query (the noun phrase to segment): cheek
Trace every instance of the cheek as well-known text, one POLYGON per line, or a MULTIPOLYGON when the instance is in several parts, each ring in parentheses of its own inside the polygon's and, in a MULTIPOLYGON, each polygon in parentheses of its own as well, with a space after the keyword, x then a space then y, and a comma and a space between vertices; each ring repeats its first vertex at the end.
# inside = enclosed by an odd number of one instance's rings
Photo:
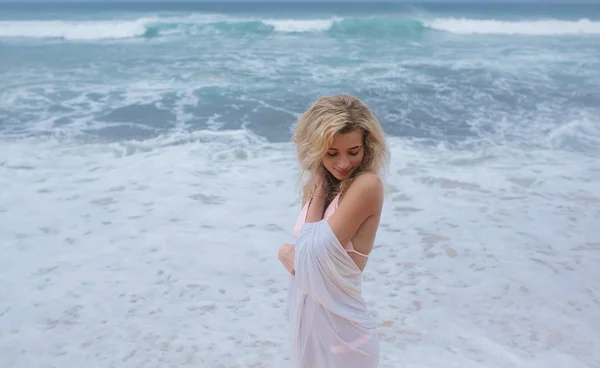
POLYGON ((333 165, 334 159, 330 157, 327 156, 322 159, 323 166, 324 166, 330 170, 333 165))
POLYGON ((352 159, 353 166, 357 166, 356 167, 360 165, 364 157, 364 153, 361 152, 360 154, 351 157, 352 159))

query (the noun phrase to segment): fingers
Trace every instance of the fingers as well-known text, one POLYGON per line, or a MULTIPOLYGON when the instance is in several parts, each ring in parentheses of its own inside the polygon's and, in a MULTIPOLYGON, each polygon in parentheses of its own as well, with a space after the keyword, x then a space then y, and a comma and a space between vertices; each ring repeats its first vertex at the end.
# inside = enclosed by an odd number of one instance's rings
POLYGON ((278 253, 278 258, 282 263, 287 270, 293 275, 295 275, 294 262, 295 248, 296 247, 292 244, 283 243, 280 247, 278 253))

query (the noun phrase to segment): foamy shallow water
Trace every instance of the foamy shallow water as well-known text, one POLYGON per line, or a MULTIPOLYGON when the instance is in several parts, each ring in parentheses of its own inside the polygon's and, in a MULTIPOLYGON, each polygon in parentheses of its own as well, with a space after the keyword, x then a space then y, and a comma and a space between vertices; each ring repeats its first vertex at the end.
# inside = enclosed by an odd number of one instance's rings
MULTIPOLYGON (((299 211, 297 169, 292 145, 269 143, 243 131, 230 133, 197 132, 192 135, 164 137, 142 143, 125 142, 97 145, 35 138, 3 143, 0 149, 0 241, 2 252, 0 263, 0 367, 92 366, 283 367, 288 365, 288 330, 286 320, 287 273, 275 257, 280 243, 292 240, 291 231, 299 211)), ((386 179, 388 188, 380 232, 364 276, 364 296, 380 322, 381 367, 593 367, 600 364, 600 291, 598 287, 600 256, 600 194, 600 170, 597 159, 541 150, 527 157, 507 148, 478 153, 425 146, 409 139, 389 138, 394 158, 386 179)))
POLYGON ((600 48, 595 38, 600 31, 600 12, 592 5, 474 4, 382 5, 367 4, 308 6, 304 4, 231 6, 226 4, 113 4, 105 12, 99 4, 50 5, 34 13, 22 5, 0 6, 0 282, 0 368, 78 367, 289 367, 289 348, 286 310, 288 276, 275 257, 280 243, 293 241, 291 232, 300 209, 297 165, 289 139, 295 118, 319 95, 353 93, 373 107, 389 137, 392 153, 383 218, 376 244, 364 275, 364 296, 380 323, 381 367, 540 368, 600 368, 600 160, 600 48))

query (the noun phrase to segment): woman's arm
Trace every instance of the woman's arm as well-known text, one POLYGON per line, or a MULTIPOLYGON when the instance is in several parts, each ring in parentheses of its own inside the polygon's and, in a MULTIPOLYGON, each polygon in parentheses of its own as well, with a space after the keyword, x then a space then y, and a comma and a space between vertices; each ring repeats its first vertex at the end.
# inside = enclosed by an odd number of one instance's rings
POLYGON ((309 206, 307 212, 306 223, 310 223, 319 221, 323 219, 326 198, 329 192, 329 188, 326 183, 325 176, 325 168, 320 166, 320 169, 316 171, 315 183, 315 190, 310 200, 309 206))
POLYGON ((316 195, 311 198, 308 209, 305 223, 310 223, 319 221, 323 218, 325 203, 325 195, 316 195))
MULTIPOLYGON (((302 203, 304 207, 305 201, 310 201, 306 217, 306 223, 322 221, 326 198, 328 190, 324 180, 324 168, 321 168, 321 170, 317 172, 318 177, 316 179, 316 188, 313 196, 311 197, 305 192, 303 195, 302 203)), ((278 250, 278 258, 289 272, 293 275, 295 275, 294 261, 295 253, 295 244, 283 243, 278 250)))
POLYGON ((341 244, 347 244, 353 237, 364 221, 371 216, 380 215, 383 203, 383 184, 377 174, 367 172, 358 176, 344 195, 344 197, 335 213, 329 218, 328 223, 341 244))
MULTIPOLYGON (((310 201, 306 217, 306 223, 317 222, 323 218, 325 199, 324 190, 318 189, 313 197, 309 199, 310 201)), ((295 255, 295 244, 284 243, 280 247, 278 253, 278 258, 289 272, 293 275, 295 275, 294 261, 295 255)))

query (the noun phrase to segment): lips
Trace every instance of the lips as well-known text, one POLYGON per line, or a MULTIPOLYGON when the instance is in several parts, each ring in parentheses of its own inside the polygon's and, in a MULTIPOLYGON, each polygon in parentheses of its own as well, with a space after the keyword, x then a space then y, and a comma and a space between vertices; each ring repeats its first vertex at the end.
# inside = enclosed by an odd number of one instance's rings
POLYGON ((339 176, 343 177, 347 176, 350 172, 350 170, 346 170, 344 171, 337 169, 336 168, 336 172, 337 172, 339 176))

